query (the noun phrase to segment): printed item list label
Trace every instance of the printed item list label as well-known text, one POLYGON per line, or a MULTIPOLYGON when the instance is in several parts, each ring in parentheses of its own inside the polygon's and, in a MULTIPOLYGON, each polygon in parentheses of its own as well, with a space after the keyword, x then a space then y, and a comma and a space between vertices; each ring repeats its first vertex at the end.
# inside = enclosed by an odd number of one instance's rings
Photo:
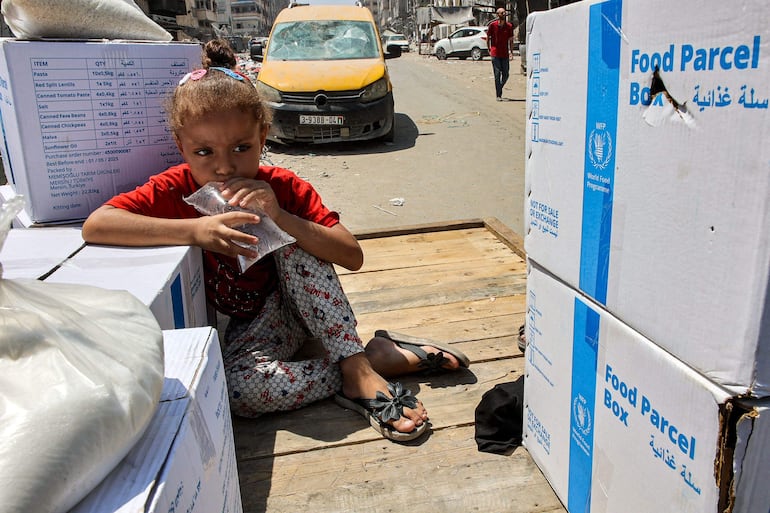
POLYGON ((37 114, 50 188, 53 197, 98 194, 102 191, 94 181, 99 176, 120 174, 122 159, 130 157, 135 150, 156 151, 162 158, 176 160, 178 152, 167 126, 163 106, 164 98, 191 66, 187 58, 171 57, 136 58, 31 58, 30 63, 37 109, 37 114))
POLYGON ((162 104, 165 93, 175 85, 188 68, 187 59, 169 58, 84 59, 56 58, 52 59, 32 59, 31 66, 41 131, 45 152, 131 147, 173 143, 166 127, 162 104))

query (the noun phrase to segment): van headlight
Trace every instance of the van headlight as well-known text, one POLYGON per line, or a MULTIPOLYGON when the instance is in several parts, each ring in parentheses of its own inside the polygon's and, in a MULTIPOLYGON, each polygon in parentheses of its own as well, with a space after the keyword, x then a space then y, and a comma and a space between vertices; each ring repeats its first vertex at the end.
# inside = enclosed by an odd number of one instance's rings
POLYGON ((281 103, 281 96, 280 92, 276 89, 260 81, 256 81, 257 89, 259 93, 263 100, 274 103, 281 103))
POLYGON ((364 89, 361 95, 361 100, 365 102, 370 102, 386 96, 389 91, 389 85, 387 79, 383 77, 365 88, 364 89))

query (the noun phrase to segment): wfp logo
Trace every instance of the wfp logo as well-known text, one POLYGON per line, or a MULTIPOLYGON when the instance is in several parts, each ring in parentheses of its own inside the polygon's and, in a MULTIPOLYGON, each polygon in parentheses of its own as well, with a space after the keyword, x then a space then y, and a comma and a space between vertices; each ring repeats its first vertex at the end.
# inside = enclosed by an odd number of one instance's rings
POLYGON ((578 394, 573 400, 572 409, 573 425, 583 436, 587 436, 591 432, 592 424, 591 412, 587 405, 587 402, 584 396, 578 394))
POLYGON ((597 128, 591 131, 588 142, 587 149, 591 163, 595 168, 604 169, 608 164, 611 158, 613 149, 611 136, 609 132, 604 129, 604 123, 597 123, 597 128))

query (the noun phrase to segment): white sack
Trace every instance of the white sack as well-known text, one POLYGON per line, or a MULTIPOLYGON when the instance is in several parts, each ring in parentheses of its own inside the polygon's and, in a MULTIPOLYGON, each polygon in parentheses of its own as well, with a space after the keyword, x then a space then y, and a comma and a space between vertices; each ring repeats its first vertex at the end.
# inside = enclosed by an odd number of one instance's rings
MULTIPOLYGON (((77 285, 47 283, 34 280, 4 280, 0 279, 0 513, 34 512, 55 513, 68 511, 97 485, 123 458, 145 430, 157 406, 164 378, 162 332, 148 308, 127 292, 77 285)), ((0 207, 0 232, 6 232, 9 221, 19 210, 7 211, 17 197, 0 207)), ((1 245, 7 233, 0 233, 1 245)))
POLYGON ((0 8, 6 23, 16 37, 21 38, 115 39, 169 41, 173 39, 171 34, 147 16, 133 0, 2 0, 0 8))

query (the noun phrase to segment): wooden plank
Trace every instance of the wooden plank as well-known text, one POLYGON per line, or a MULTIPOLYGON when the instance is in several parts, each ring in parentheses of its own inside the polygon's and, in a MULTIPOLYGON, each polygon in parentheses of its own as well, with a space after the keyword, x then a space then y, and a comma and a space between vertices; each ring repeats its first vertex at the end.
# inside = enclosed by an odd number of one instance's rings
MULTIPOLYGON (((398 236, 386 243, 379 239, 360 241, 364 254, 364 265, 357 273, 368 272, 390 268, 413 267, 446 261, 460 262, 499 255, 511 258, 518 258, 508 247, 486 229, 480 229, 398 236)), ((336 268, 340 276, 352 273, 342 268, 336 268)))
POLYGON ((465 282, 480 279, 496 280, 504 276, 515 276, 526 280, 526 264, 519 259, 506 258, 502 256, 495 258, 488 258, 471 259, 459 262, 447 262, 437 263, 423 267, 418 272, 413 268, 400 267, 372 272, 341 276, 340 280, 347 294, 365 291, 375 291, 383 289, 399 288, 407 284, 411 286, 433 286, 444 283, 449 283, 458 288, 465 282))
POLYGON ((453 271, 451 277, 446 275, 447 266, 435 266, 426 269, 410 279, 408 272, 401 270, 379 272, 377 277, 369 280, 346 283, 343 287, 356 312, 365 313, 373 311, 384 311, 396 308, 413 308, 423 306, 458 303, 524 294, 526 287, 526 274, 523 270, 507 264, 500 265, 479 266, 474 269, 453 271))
POLYGON ((450 243, 454 241, 472 240, 489 240, 497 237, 482 225, 477 227, 470 227, 458 230, 430 232, 408 233, 379 238, 363 240, 360 241, 361 246, 374 249, 382 249, 388 252, 401 252, 406 253, 440 243, 450 243), (413 246, 410 248, 406 246, 408 244, 413 246))
POLYGON ((443 304, 461 303, 471 301, 492 301, 499 297, 520 294, 524 294, 526 290, 526 280, 513 276, 507 276, 502 279, 491 282, 484 280, 478 280, 464 290, 458 290, 453 288, 451 283, 445 283, 424 287, 405 287, 397 289, 348 294, 349 299, 355 304, 353 309, 357 316, 368 313, 398 310, 402 308, 413 308, 443 304))
POLYGON ((526 252, 524 248, 524 241, 522 237, 496 218, 492 217, 484 219, 485 226, 505 244, 519 256, 522 260, 526 260, 526 252))
POLYGON ((322 450, 249 461, 240 465, 244 512, 286 512, 310 510, 316 513, 342 513, 412 511, 452 513, 467 513, 472 511, 505 513, 566 512, 525 449, 521 446, 508 456, 478 452, 472 425, 433 432, 427 440, 419 444, 396 444, 380 439, 360 444, 340 446, 322 450))
POLYGON ((407 332, 415 335, 430 337, 445 341, 472 340, 478 338, 498 337, 515 333, 526 310, 526 297, 522 294, 512 296, 491 297, 473 301, 464 301, 447 304, 428 305, 393 311, 356 313, 359 334, 367 341, 375 330, 384 328, 407 332), (513 322, 508 321, 513 316, 513 322))
POLYGON ((429 223, 393 228, 354 231, 353 234, 358 240, 364 240, 378 238, 387 238, 402 235, 420 233, 431 233, 470 228, 476 228, 483 227, 486 223, 481 219, 468 219, 464 220, 446 221, 434 223, 429 223))

